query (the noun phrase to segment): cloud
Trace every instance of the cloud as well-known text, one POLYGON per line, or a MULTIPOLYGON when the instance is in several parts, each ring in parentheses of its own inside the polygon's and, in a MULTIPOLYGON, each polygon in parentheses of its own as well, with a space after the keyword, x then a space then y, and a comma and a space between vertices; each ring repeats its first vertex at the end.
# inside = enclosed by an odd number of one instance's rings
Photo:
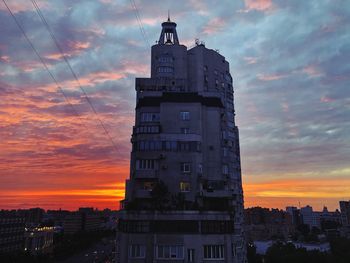
MULTIPOLYGON (((98 113, 98 119, 93 113, 78 85, 29 1, 8 1, 25 31, 57 80, 74 109, 68 103, 31 49, 7 11, 0 4, 0 78, 0 185, 9 190, 0 197, 1 207, 17 207, 21 204, 41 204, 60 208, 72 197, 77 204, 87 203, 101 207, 115 205, 122 194, 111 191, 103 196, 97 195, 102 181, 108 184, 117 183, 119 190, 128 174, 128 159, 130 155, 130 136, 134 119, 135 96, 134 77, 148 77, 150 73, 150 48, 140 32, 134 9, 128 1, 37 1, 43 13, 83 87, 98 113), (99 117, 105 125, 119 150, 114 150, 108 138, 99 124, 99 117), (80 194, 64 195, 64 189, 80 194), (53 182, 54 186, 46 192, 42 190, 53 182), (15 198, 20 193, 24 196, 15 198)), ((348 176, 350 150, 348 146, 350 125, 349 60, 350 48, 349 44, 350 5, 339 0, 330 2, 314 0, 306 1, 259 0, 233 1, 149 1, 136 1, 147 37, 152 45, 158 39, 162 22, 166 20, 168 9, 176 23, 180 42, 192 45, 196 37, 204 40, 208 48, 219 49, 229 62, 234 80, 236 121, 240 131, 243 178, 245 182, 247 204, 275 205, 283 208, 283 202, 294 202, 299 198, 316 205, 329 202, 332 208, 336 208, 338 195, 333 195, 323 187, 316 187, 319 182, 314 177, 318 176, 321 183, 348 176), (316 191, 309 194, 299 181, 310 185, 316 191), (296 190, 287 189, 286 184, 295 184, 296 190)), ((345 194, 345 181, 339 179, 339 183, 332 184, 332 189, 345 194)))
POLYGON ((245 0, 245 3, 247 10, 255 10, 264 11, 272 8, 273 7, 272 0, 245 0))

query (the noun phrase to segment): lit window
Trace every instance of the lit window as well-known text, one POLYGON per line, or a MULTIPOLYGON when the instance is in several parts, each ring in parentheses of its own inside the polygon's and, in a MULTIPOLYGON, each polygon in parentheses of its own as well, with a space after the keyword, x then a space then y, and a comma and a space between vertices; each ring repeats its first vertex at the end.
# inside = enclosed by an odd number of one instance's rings
POLYGON ((224 259, 224 245, 204 245, 204 259, 224 259))
POLYGON ((190 183, 186 182, 180 182, 180 191, 183 192, 189 192, 190 190, 190 183))
POLYGON ((158 245, 157 248, 157 258, 160 259, 184 259, 184 247, 180 245, 158 245))
POLYGON ((135 244, 133 244, 129 246, 129 257, 132 258, 145 258, 145 245, 135 244))
POLYGON ((192 172, 191 171, 191 164, 189 163, 181 163, 181 172, 186 173, 192 172))
POLYGON ((181 120, 189 120, 190 118, 190 113, 187 111, 182 111, 181 110, 180 115, 181 120))

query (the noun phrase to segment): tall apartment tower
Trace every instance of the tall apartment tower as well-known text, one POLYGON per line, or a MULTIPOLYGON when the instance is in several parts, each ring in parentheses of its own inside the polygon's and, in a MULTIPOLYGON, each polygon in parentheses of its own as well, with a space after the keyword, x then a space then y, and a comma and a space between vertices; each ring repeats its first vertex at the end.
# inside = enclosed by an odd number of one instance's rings
POLYGON ((169 19, 162 24, 162 29, 159 40, 152 48, 151 59, 151 78, 136 78, 137 95, 135 123, 131 140, 132 144, 130 171, 130 178, 126 182, 126 195, 121 204, 117 238, 117 262, 145 262, 149 263, 162 262, 228 262, 241 263, 246 262, 246 252, 243 234, 243 199, 238 131, 235 121, 232 78, 229 72, 229 63, 216 51, 206 48, 204 44, 197 41, 196 46, 188 50, 186 46, 180 44, 176 30, 176 24, 169 19))

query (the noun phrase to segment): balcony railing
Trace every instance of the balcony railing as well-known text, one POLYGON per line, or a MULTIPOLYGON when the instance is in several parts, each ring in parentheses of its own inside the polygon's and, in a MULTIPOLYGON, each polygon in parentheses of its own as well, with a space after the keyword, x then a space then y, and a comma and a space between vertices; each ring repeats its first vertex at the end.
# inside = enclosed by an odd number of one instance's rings
POLYGON ((136 78, 136 90, 141 92, 146 91, 177 92, 184 92, 188 91, 187 84, 185 79, 181 79, 161 78, 154 79, 150 78, 136 78))
POLYGON ((150 178, 158 178, 159 174, 159 170, 155 170, 152 169, 148 170, 136 170, 134 173, 134 177, 137 178, 147 178, 145 179, 150 178))

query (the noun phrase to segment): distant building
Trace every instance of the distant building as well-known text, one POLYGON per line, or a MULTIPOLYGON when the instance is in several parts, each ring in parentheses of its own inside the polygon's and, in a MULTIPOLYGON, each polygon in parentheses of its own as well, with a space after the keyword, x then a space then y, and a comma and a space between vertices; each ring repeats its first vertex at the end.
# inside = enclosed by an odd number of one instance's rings
POLYGON ((23 249, 24 238, 25 224, 25 217, 22 215, 18 215, 17 211, 7 211, 1 210, 0 213, 0 253, 12 253, 18 251, 22 251, 23 249))
POLYGON ((338 226, 342 225, 342 221, 341 214, 338 209, 333 212, 329 211, 328 210, 326 206, 324 206, 323 210, 320 212, 315 212, 318 214, 320 221, 321 227, 325 227, 325 225, 330 223, 331 222, 335 223, 332 225, 337 226, 338 226))
POLYGON ((291 234, 295 233, 295 228, 292 223, 292 216, 288 213, 282 210, 276 209, 272 209, 257 207, 245 209, 245 231, 246 237, 249 242, 260 240, 279 239, 287 240, 291 234))
POLYGON ((29 208, 31 209, 27 209, 23 210, 21 209, 17 211, 17 213, 24 216, 25 218, 26 227, 27 226, 38 226, 43 220, 45 212, 45 210, 40 208, 29 208))
POLYGON ((72 213, 66 216, 65 216, 63 224, 64 234, 74 234, 78 232, 82 231, 83 227, 82 216, 80 213, 76 212, 72 212, 72 213))
POLYGON ((339 202, 341 213, 342 225, 345 226, 350 226, 350 201, 341 201, 339 202))
POLYGON ((84 208, 83 209, 79 209, 79 211, 77 212, 73 212, 65 217, 63 225, 65 235, 66 234, 73 234, 82 231, 90 232, 92 231, 96 231, 100 229, 103 222, 102 218, 101 220, 101 215, 93 210, 84 208))
POLYGON ((47 210, 46 215, 46 220, 53 222, 54 225, 57 226, 63 226, 64 221, 65 217, 71 214, 71 212, 67 210, 64 210, 61 209, 57 210, 47 210))
POLYGON ((100 230, 102 222, 100 215, 96 214, 83 214, 83 231, 89 232, 94 231, 100 230))
POLYGON ((292 224, 296 226, 300 225, 302 223, 301 220, 300 210, 296 207, 292 206, 288 206, 287 208, 286 206, 286 212, 290 215, 292 220, 292 224))
POLYGON ((24 250, 29 252, 34 255, 41 254, 43 254, 51 252, 53 247, 53 243, 54 227, 52 226, 41 226, 43 227, 26 228, 25 235, 25 237, 24 250))
POLYGON ((320 228, 320 219, 318 214, 316 213, 314 213, 313 209, 311 206, 307 205, 307 206, 301 208, 300 211, 302 222, 304 224, 308 225, 310 228, 315 227, 320 228))

